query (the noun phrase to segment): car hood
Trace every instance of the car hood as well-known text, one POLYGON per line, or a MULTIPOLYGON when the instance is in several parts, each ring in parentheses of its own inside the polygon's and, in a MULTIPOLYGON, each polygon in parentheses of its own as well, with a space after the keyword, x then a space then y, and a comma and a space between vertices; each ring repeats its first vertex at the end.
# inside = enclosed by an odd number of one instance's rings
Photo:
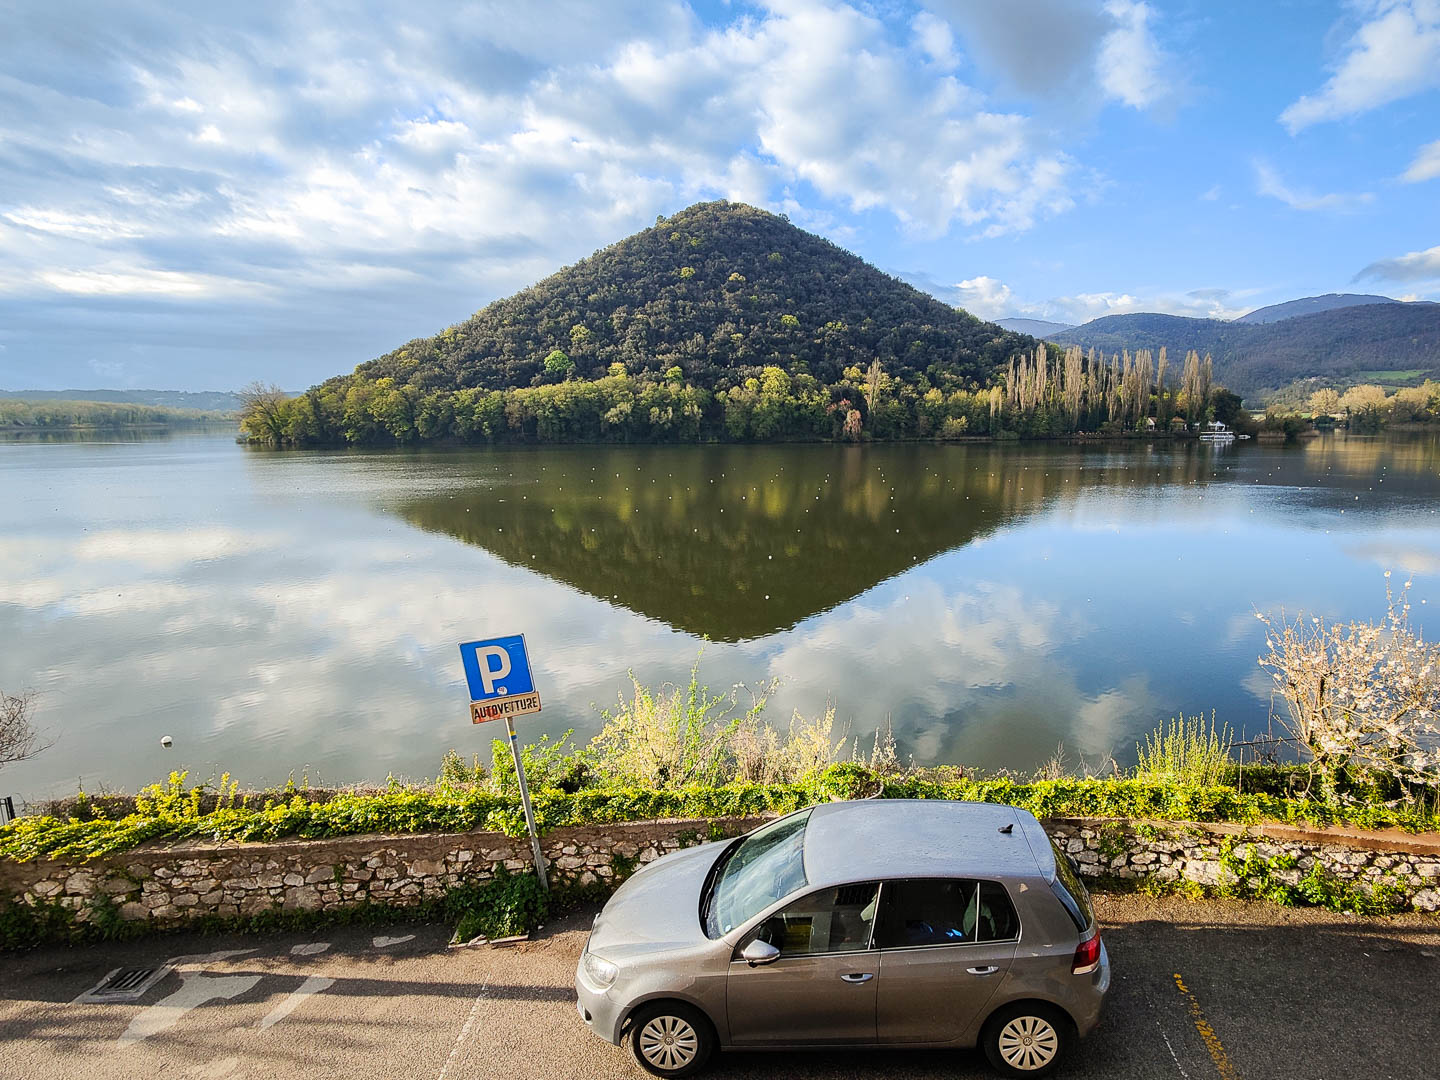
POLYGON ((596 919, 589 944, 591 950, 607 958, 620 958, 626 955, 690 946, 708 941, 700 921, 699 910, 700 893, 707 875, 724 848, 722 843, 708 843, 667 855, 636 872, 617 890, 596 919))

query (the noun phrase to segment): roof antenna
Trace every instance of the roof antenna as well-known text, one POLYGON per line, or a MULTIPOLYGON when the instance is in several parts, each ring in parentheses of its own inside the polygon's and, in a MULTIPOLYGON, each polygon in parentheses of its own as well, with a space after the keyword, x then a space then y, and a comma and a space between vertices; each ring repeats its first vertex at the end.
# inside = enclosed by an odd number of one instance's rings
POLYGON ((1013 833, 1013 823, 1009 823, 999 827, 998 831, 1002 834, 1009 835, 1013 833))

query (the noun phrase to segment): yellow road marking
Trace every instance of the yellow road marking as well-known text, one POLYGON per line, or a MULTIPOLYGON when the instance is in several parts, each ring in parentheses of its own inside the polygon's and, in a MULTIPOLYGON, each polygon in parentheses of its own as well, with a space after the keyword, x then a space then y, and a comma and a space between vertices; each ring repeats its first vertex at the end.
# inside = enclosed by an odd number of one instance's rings
POLYGON ((1173 977, 1178 990, 1187 1000, 1194 1025, 1206 1047, 1222 1080, 1239 1080, 1239 1076, 1228 1056, 1218 1036, 1206 1018, 1196 997, 1185 985, 1179 973, 1174 973, 1173 977))

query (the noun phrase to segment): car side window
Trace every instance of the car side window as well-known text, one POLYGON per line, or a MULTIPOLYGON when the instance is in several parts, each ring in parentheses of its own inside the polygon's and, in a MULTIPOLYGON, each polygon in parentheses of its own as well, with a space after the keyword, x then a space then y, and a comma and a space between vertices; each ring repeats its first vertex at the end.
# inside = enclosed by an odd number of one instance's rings
POLYGON ((780 949, 781 957, 862 951, 870 947, 879 891, 878 883, 873 882, 821 889, 794 902, 765 921, 754 936, 780 949))
POLYGON ((1006 889, 1000 883, 987 881, 980 884, 978 941, 1011 941, 1019 938, 1020 930, 1018 916, 1006 889))
POLYGON ((913 879, 885 883, 881 913, 875 936, 877 947, 884 948, 971 944, 990 941, 1012 940, 1018 936, 1018 918, 1003 887, 993 882, 980 882, 969 879, 913 879))

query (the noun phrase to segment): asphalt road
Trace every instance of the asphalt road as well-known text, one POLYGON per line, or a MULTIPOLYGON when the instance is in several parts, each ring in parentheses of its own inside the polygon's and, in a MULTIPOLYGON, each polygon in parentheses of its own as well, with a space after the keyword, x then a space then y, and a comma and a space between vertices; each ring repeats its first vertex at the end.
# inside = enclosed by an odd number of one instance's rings
MULTIPOLYGON (((546 927, 538 940, 512 947, 447 949, 444 927, 419 925, 259 937, 168 936, 104 947, 0 955, 0 1077, 5 1080, 102 1080, 144 1077, 250 1080, 272 1077, 595 1080, 642 1077, 626 1050, 607 1046, 585 1030, 573 1006, 572 976, 591 916, 587 911, 546 927), (134 1004, 75 1002, 113 969, 166 964, 175 968, 134 1004)), ((1440 984, 1440 921, 1416 916, 1376 921, 1242 904, 1098 897, 1116 978, 1105 1020, 1062 1074, 1073 1078, 1209 1080, 1322 1080, 1329 1078, 1430 1080, 1440 1074, 1436 986, 1440 984)), ((717 1079, 822 1080, 872 1076, 966 1080, 991 1075, 977 1053, 722 1054, 710 1074, 717 1079)))

